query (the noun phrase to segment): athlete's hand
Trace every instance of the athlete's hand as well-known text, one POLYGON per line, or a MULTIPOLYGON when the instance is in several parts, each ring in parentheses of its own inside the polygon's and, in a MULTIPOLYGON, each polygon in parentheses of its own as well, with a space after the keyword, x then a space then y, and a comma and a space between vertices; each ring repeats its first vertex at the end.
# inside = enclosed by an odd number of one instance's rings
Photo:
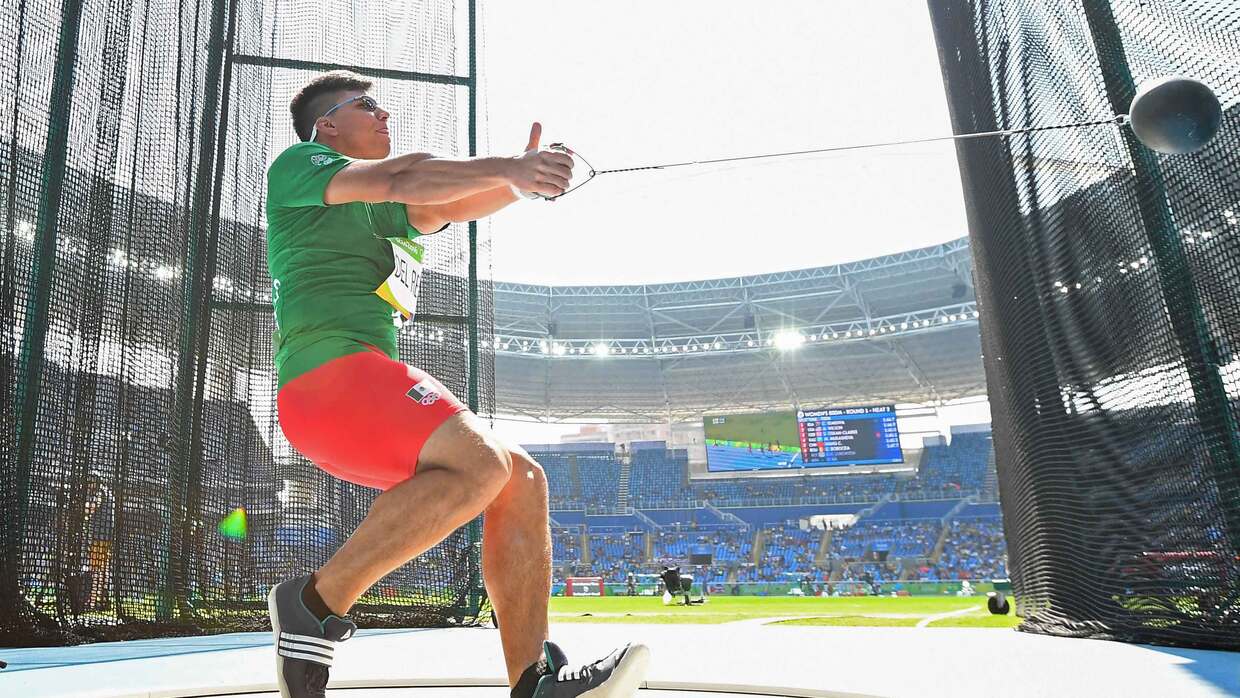
POLYGON ((509 178, 511 185, 520 191, 552 197, 561 195, 568 189, 574 163, 573 158, 564 153, 550 150, 540 150, 541 124, 535 121, 532 126, 525 154, 514 159, 509 178))

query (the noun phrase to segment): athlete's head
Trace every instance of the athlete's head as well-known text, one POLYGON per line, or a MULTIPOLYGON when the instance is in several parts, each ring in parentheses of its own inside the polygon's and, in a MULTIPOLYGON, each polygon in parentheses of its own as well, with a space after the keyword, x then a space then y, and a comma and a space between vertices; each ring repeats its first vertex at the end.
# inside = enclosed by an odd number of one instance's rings
POLYGON ((360 159, 381 159, 389 156, 391 145, 387 124, 389 116, 368 93, 373 83, 356 74, 346 71, 331 71, 318 76, 303 88, 293 99, 290 105, 295 131, 302 141, 313 140, 328 146, 345 155, 360 159))

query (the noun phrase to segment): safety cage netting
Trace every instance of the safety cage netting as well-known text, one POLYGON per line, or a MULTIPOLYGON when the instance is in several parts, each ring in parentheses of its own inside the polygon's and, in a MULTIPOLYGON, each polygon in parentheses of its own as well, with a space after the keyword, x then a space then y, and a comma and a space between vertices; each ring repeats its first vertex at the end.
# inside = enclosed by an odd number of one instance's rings
MULTIPOLYGON (((476 145, 475 6, 469 1, 321 3, 302 0, 136 0, 26 0, 0 8, 0 240, 3 331, 0 472, 0 644, 36 644, 266 628, 266 592, 272 584, 320 566, 364 516, 377 492, 332 479, 289 448, 276 421, 272 306, 263 210, 266 166, 295 139, 287 106, 294 93, 321 69, 354 68, 375 80, 373 93, 392 114, 393 151, 469 155, 476 145)), ((493 411, 493 354, 479 342, 493 323, 485 250, 473 225, 454 225, 431 240, 418 317, 399 334, 402 359, 426 368, 483 415, 493 411)), ((479 568, 480 525, 475 521, 374 586, 353 611, 362 626, 422 626, 474 622, 484 601, 479 568)))
POLYGON ((1214 88, 1225 110, 1221 132, 1206 148, 1190 155, 1161 155, 1142 146, 1129 129, 1112 124, 957 143, 975 261, 983 346, 1006 536, 1021 629, 1044 633, 1176 645, 1240 649, 1240 413, 1240 80, 1240 4, 1216 0, 947 0, 929 3, 954 129, 958 133, 1095 121, 1126 113, 1137 86, 1147 80, 1175 74, 1199 79, 1214 88))

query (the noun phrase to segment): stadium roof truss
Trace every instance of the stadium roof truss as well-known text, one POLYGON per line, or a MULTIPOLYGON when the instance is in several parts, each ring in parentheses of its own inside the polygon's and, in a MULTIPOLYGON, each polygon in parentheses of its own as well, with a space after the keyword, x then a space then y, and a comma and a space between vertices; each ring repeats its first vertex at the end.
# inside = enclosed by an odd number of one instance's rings
POLYGON ((609 286, 549 286, 496 283, 496 335, 483 340, 496 350, 499 411, 545 421, 595 418, 613 421, 689 421, 706 412, 865 402, 937 402, 984 392, 977 327, 979 315, 972 287, 972 264, 966 238, 939 245, 840 265, 741 277, 660 284, 609 286))

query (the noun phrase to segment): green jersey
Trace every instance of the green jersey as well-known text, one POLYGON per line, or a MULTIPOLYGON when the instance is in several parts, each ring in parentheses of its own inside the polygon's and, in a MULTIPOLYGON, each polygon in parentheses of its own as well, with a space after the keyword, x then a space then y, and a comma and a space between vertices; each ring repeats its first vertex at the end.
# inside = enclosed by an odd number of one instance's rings
POLYGON ((269 167, 266 209, 268 270, 273 281, 272 297, 276 321, 275 362, 280 386, 329 360, 366 349, 368 343, 397 360, 397 327, 400 319, 392 306, 375 292, 395 269, 392 245, 384 238, 399 237, 413 238, 422 234, 409 224, 405 204, 391 202, 374 204, 359 202, 326 206, 323 195, 331 178, 353 160, 324 145, 305 141, 285 149, 269 167))

